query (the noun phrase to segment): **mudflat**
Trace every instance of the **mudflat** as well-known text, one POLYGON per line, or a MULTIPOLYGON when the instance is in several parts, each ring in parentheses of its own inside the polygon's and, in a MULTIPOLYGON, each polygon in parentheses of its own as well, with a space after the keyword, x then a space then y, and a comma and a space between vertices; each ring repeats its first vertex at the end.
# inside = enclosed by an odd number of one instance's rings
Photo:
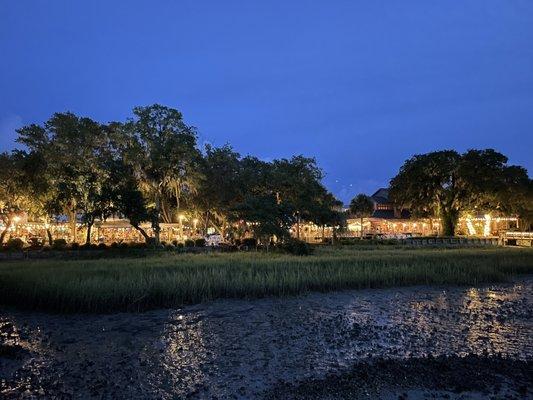
POLYGON ((532 396, 533 324, 533 276, 527 275, 511 283, 488 285, 478 287, 426 286, 319 293, 290 297, 249 300, 221 300, 175 309, 158 310, 136 313, 63 315, 0 309, 0 397, 8 399, 37 398, 171 399, 176 398, 385 398, 527 398, 532 396))

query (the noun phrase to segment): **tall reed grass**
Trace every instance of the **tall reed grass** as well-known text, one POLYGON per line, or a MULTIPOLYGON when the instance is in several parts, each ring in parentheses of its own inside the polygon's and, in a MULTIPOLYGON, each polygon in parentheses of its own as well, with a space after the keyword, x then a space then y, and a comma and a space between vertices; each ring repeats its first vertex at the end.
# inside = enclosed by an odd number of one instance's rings
POLYGON ((516 274, 533 273, 533 249, 480 249, 363 249, 345 248, 320 248, 314 256, 301 257, 276 254, 252 253, 177 255, 166 253, 145 258, 100 259, 96 260, 44 260, 8 262, 0 264, 0 304, 10 306, 58 312, 98 312, 131 311, 177 306, 207 301, 218 298, 245 298, 269 296, 281 296, 307 292, 414 285, 439 285, 444 284, 475 285, 487 282, 501 282, 516 274))

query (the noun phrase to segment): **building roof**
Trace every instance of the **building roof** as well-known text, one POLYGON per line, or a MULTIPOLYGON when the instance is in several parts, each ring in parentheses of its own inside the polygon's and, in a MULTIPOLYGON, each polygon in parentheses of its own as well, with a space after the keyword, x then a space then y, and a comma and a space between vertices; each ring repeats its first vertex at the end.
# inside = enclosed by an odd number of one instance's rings
POLYGON ((390 203, 389 196, 389 189, 387 188, 379 188, 371 197, 374 202, 378 204, 386 204, 390 203))
POLYGON ((409 219, 410 217, 410 212, 407 210, 402 210, 400 214, 401 215, 396 216, 394 210, 375 210, 372 215, 372 218, 391 219, 409 219))

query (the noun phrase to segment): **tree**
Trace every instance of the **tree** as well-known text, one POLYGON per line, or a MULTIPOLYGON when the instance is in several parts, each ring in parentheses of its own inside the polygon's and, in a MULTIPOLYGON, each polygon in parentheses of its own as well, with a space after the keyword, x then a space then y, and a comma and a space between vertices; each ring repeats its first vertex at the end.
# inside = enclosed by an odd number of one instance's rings
POLYGON ((342 202, 336 199, 334 195, 326 191, 319 196, 311 206, 310 213, 310 220, 322 228, 322 240, 325 237, 324 232, 326 225, 330 225, 335 233, 338 225, 343 225, 342 210, 342 202))
POLYGON ((24 190, 23 181, 21 171, 21 158, 19 153, 0 153, 0 217, 3 223, 4 227, 0 235, 0 246, 4 242, 6 234, 20 216, 21 212, 26 209, 28 199, 24 190))
POLYGON ((77 215, 81 210, 83 219, 88 219, 88 208, 87 199, 94 195, 95 185, 99 184, 101 179, 94 176, 103 173, 99 168, 99 156, 109 143, 106 132, 101 125, 89 118, 79 117, 72 113, 55 113, 43 126, 30 125, 17 130, 19 136, 17 140, 28 148, 31 153, 38 154, 43 163, 42 167, 46 169, 46 175, 50 178, 48 182, 54 190, 50 191, 57 196, 52 202, 61 207, 66 215, 68 215, 71 226, 71 240, 76 242, 77 222, 77 215), (85 200, 84 208, 80 207, 85 200))
POLYGON ((290 227, 295 223, 294 211, 289 205, 278 202, 274 194, 250 194, 237 206, 235 210, 242 219, 249 223, 254 233, 255 237, 268 246, 273 236, 282 242, 290 237, 290 227))
POLYGON ((38 151, 18 151, 20 159, 20 164, 19 171, 22 175, 21 180, 23 183, 23 189, 26 194, 28 199, 27 208, 28 213, 36 220, 41 220, 45 223, 45 228, 49 245, 53 245, 53 237, 50 227, 50 223, 54 217, 62 212, 62 206, 56 201, 59 197, 54 186, 52 184, 52 179, 47 168, 47 163, 42 153, 38 151))
POLYGON ((232 219, 231 214, 237 204, 242 182, 239 182, 240 172, 241 167, 240 162, 240 155, 227 145, 218 148, 207 145, 205 149, 205 154, 202 165, 202 180, 198 191, 196 200, 202 210, 204 217, 204 235, 211 224, 222 234, 224 234, 224 229, 228 221, 232 219))
POLYGON ((156 244, 160 241, 160 224, 165 205, 165 195, 170 190, 175 191, 178 203, 180 198, 179 189, 187 179, 190 169, 190 164, 197 154, 196 141, 196 133, 193 127, 186 125, 180 111, 157 104, 145 107, 137 107, 133 110, 134 118, 122 126, 121 132, 127 137, 126 141, 128 144, 125 159, 135 170, 135 175, 139 180, 140 186, 152 203, 153 212, 152 225, 155 235, 156 244))
POLYGON ((134 172, 132 167, 119 158, 108 160, 109 176, 104 185, 104 192, 107 197, 107 202, 112 205, 109 212, 120 214, 130 222, 130 223, 143 237, 148 244, 152 239, 148 234, 141 226, 142 222, 152 221, 155 217, 153 210, 149 210, 146 200, 138 186, 138 183, 134 176, 134 172))
POLYGON ((438 216, 441 220, 443 235, 454 236, 456 226, 461 213, 469 211, 482 211, 495 210, 520 212, 524 205, 524 198, 530 184, 526 169, 520 167, 507 165, 507 157, 491 149, 470 150, 463 154, 450 150, 440 151, 414 156, 406 161, 395 178, 391 180, 390 194, 393 201, 399 205, 408 208, 415 213, 427 213, 438 216))
POLYGON ((359 194, 351 200, 350 205, 350 212, 358 218, 360 218, 360 226, 361 228, 360 233, 360 237, 363 238, 363 221, 365 217, 370 217, 374 210, 374 204, 371 197, 364 194, 359 194))
POLYGON ((271 178, 273 187, 279 202, 287 204, 294 209, 297 235, 298 240, 300 237, 300 224, 301 220, 312 220, 313 212, 316 208, 316 203, 326 191, 321 182, 323 175, 314 158, 308 158, 300 155, 292 157, 290 160, 285 159, 277 160, 273 162, 271 178))

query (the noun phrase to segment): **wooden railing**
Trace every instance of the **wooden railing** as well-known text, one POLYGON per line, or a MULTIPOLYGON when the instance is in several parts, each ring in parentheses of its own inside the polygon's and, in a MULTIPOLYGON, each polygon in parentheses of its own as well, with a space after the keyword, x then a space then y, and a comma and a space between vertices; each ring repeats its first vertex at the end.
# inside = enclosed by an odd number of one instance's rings
POLYGON ((518 246, 522 246, 533 247, 533 232, 518 232, 508 231, 510 232, 505 232, 500 235, 499 240, 500 245, 518 246))
POLYGON ((533 232, 505 232, 504 235, 506 238, 511 239, 533 239, 533 232))

